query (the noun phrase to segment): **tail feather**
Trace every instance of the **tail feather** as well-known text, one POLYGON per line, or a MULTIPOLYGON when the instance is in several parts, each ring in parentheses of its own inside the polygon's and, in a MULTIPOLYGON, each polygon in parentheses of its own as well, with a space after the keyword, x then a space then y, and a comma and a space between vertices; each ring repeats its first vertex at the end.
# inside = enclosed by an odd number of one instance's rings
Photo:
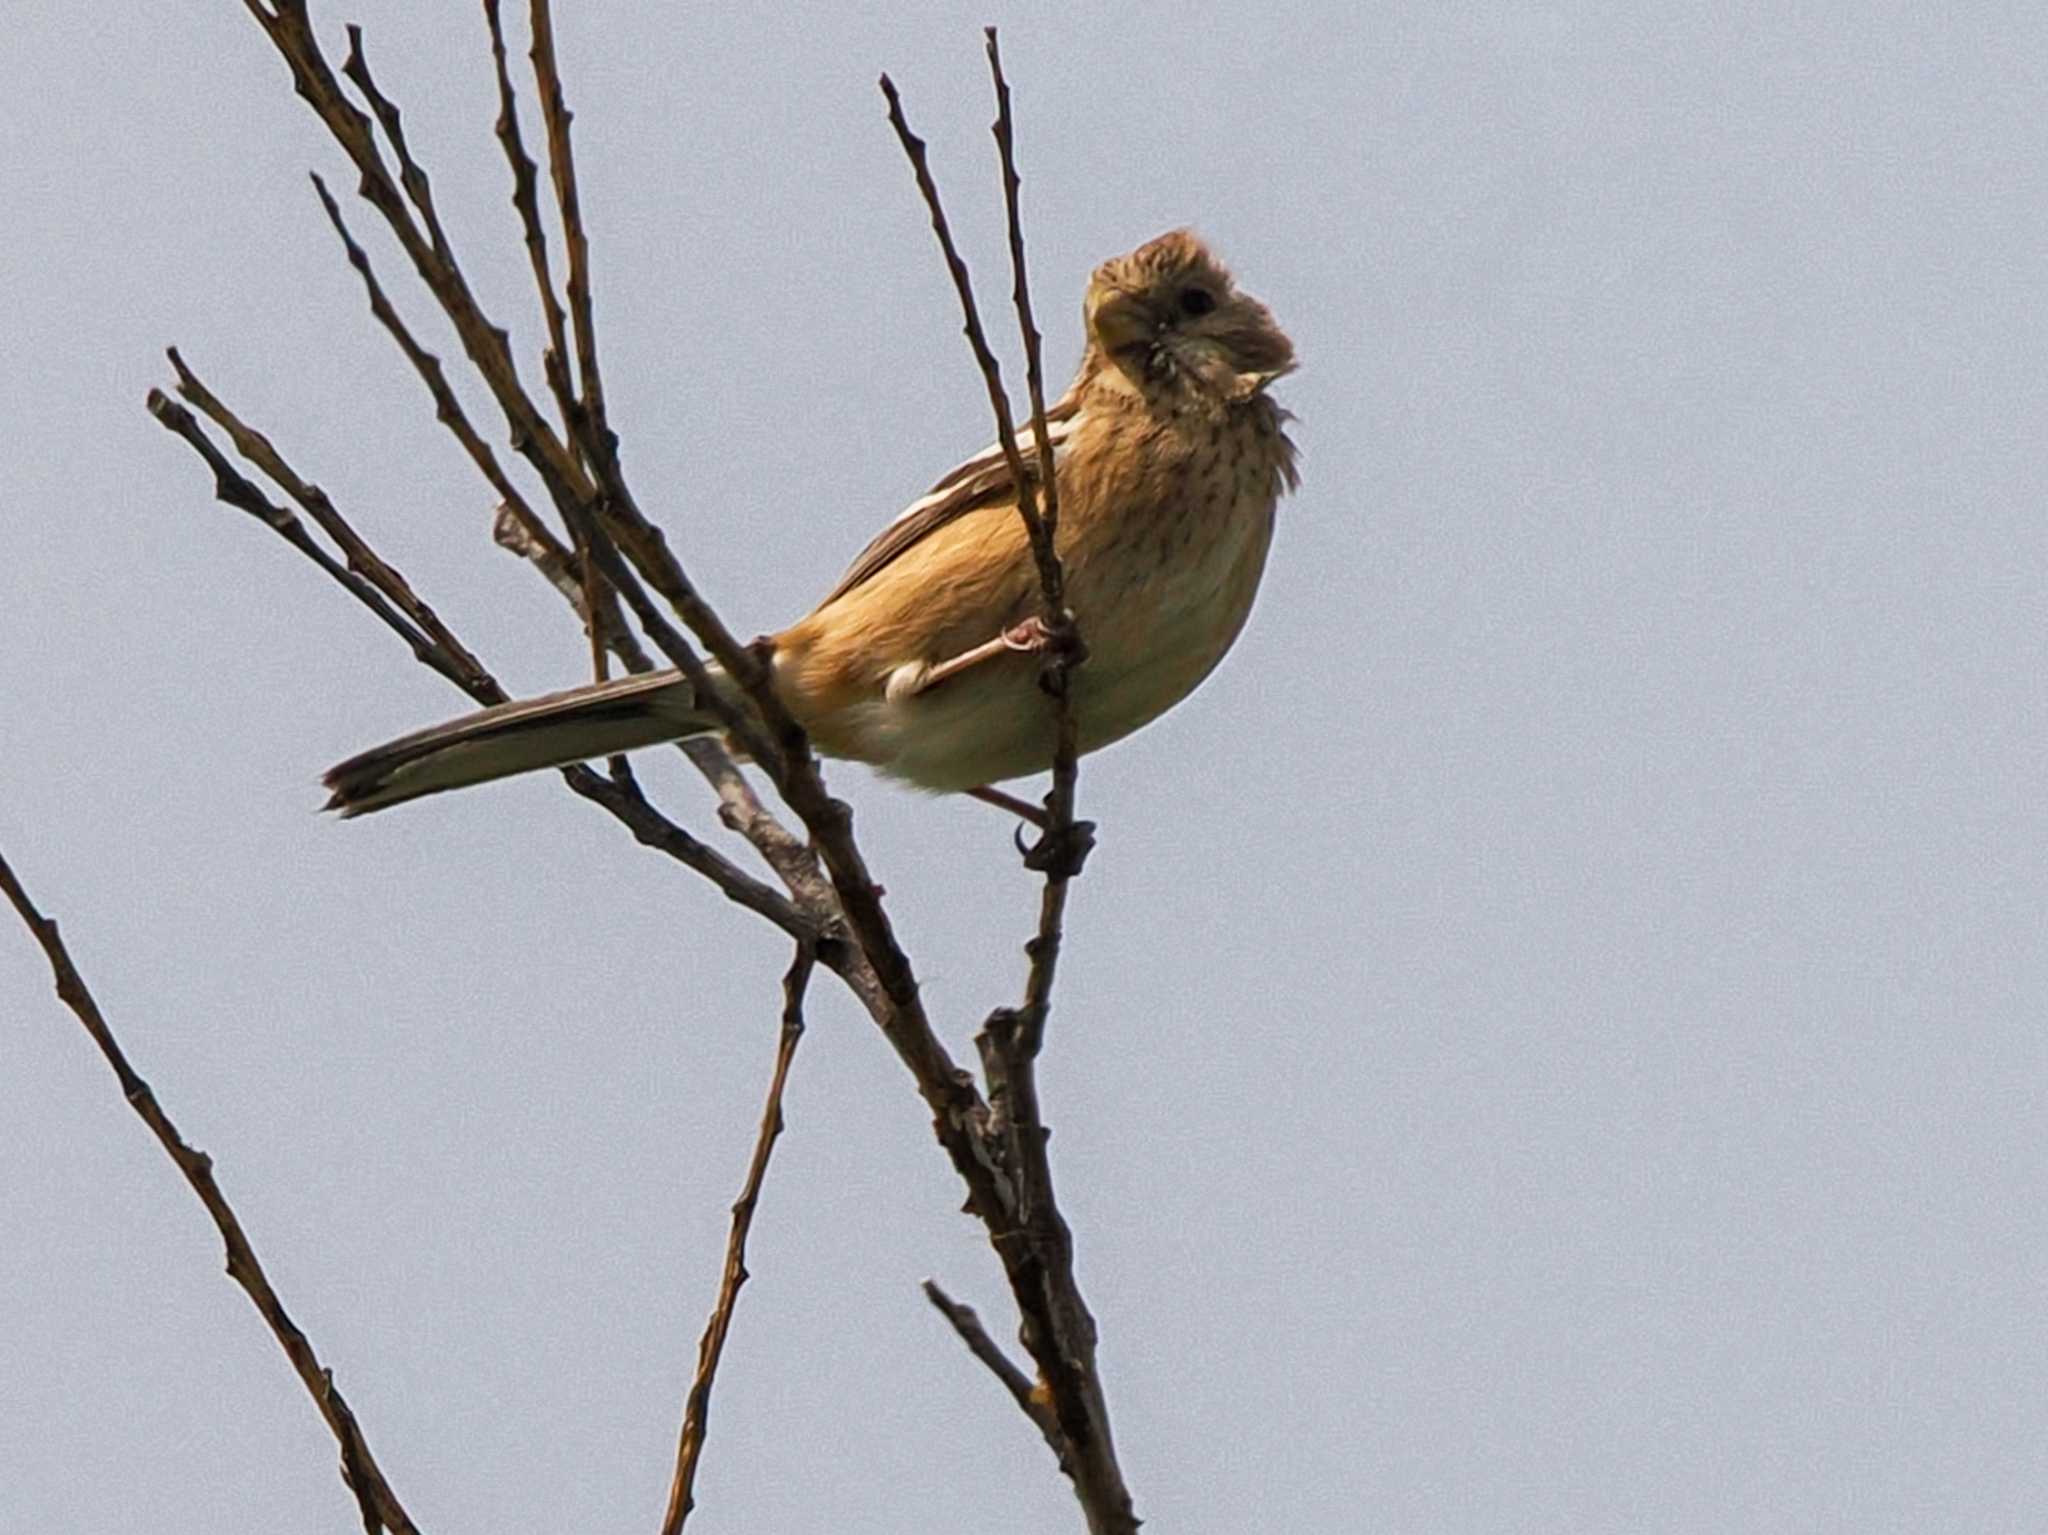
POLYGON ((333 792, 325 807, 347 818, 376 811, 419 797, 676 740, 717 728, 714 716, 698 708, 694 691, 676 672, 664 670, 495 706, 408 734, 356 755, 327 771, 322 782, 333 792))

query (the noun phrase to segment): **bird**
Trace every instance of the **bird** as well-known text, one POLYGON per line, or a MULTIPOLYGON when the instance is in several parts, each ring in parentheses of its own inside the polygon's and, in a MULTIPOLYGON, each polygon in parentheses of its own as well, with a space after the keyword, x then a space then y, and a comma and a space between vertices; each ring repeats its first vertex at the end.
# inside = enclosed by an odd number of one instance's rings
MULTIPOLYGON (((1270 386, 1296 369, 1295 348, 1263 303, 1238 288, 1227 268, 1190 229, 1174 229, 1094 269, 1084 295, 1084 352, 1071 386, 1044 414, 1060 508, 1055 543, 1065 571, 1065 600, 1086 650, 1067 685, 1078 750, 1087 753, 1122 739, 1186 698, 1221 661, 1244 627, 1266 565, 1280 499, 1298 486, 1296 450, 1270 386)), ((1056 718, 1039 684, 1050 633, 1012 468, 998 444, 956 466, 881 531, 809 614, 767 639, 772 687, 821 755, 857 761, 927 791, 973 793, 1024 814, 1025 806, 992 786, 1049 769, 1055 748, 1056 718)), ((329 808, 348 818, 442 792, 687 738, 721 728, 687 679, 667 669, 485 708, 400 737, 340 762, 325 775, 329 808)), ((1017 433, 1024 477, 1042 475, 1035 428, 1017 433)), ((732 686, 713 665, 709 686, 732 686)))

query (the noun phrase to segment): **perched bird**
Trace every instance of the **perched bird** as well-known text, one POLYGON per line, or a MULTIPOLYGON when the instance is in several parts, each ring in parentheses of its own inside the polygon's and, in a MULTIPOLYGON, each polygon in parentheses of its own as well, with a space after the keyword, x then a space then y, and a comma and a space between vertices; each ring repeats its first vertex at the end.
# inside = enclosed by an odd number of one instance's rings
MULTIPOLYGON (((1098 267, 1085 294, 1086 348, 1074 383, 1047 413, 1060 508, 1056 543, 1087 660, 1072 673, 1069 697, 1083 753, 1125 737, 1186 697, 1220 661, 1244 625, 1268 554, 1279 496, 1296 485, 1295 452, 1268 386, 1294 368, 1293 344, 1194 234, 1178 229, 1098 267)), ((1054 749, 1054 716, 1037 682, 1046 635, 1038 577, 1005 456, 993 446, 953 470, 881 532, 811 614, 771 637, 773 686, 822 754, 861 761, 930 791, 971 791, 1047 769, 1054 749)), ((351 817, 429 794, 675 740, 719 728, 685 680, 665 670, 497 706, 404 736, 344 761, 326 774, 331 808, 351 817)), ((1041 472, 1034 433, 1018 433, 1027 477, 1041 472)))

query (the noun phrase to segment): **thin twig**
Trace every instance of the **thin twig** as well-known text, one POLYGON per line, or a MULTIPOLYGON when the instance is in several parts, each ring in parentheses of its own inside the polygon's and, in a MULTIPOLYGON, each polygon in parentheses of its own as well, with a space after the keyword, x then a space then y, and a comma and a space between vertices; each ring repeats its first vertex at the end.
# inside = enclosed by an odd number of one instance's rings
POLYGON ((346 26, 349 48, 342 72, 355 85, 369 105, 399 161, 401 185, 425 227, 436 255, 446 264, 454 259, 432 199, 430 180, 424 168, 413 158, 404 134, 400 108, 376 86, 363 49, 363 34, 360 25, 350 24, 346 26))
POLYGON ((481 686, 498 693, 488 701, 500 702, 504 696, 477 658, 456 637, 395 569, 386 564, 340 515, 322 489, 296 475, 267 437, 250 427, 228 410, 186 365, 175 346, 166 352, 177 376, 179 393, 226 431, 237 451, 295 500, 344 552, 350 568, 363 576, 429 638, 453 666, 456 680, 469 691, 481 686))
MULTIPOLYGON (((530 530, 506 507, 501 504, 491 530, 494 544, 527 561, 588 626, 588 600, 580 569, 581 560, 543 529, 541 538, 530 537, 530 530)), ((605 616, 602 632, 606 648, 632 672, 643 673, 654 669, 656 663, 624 620, 615 594, 600 583, 599 609, 605 616)))
POLYGON ((809 910, 793 904, 787 896, 736 867, 719 852, 658 811, 629 778, 614 779, 583 765, 562 770, 572 790, 610 811, 641 844, 661 852, 708 879, 726 898, 768 920, 787 934, 803 942, 821 943, 828 930, 829 916, 823 922, 809 910))
POLYGON ((984 1365, 1006 1389, 1020 1409, 1038 1426, 1049 1446, 1064 1463, 1069 1451, 1066 1439, 1047 1404, 1030 1379, 988 1335, 973 1307, 954 1300, 936 1281, 926 1280, 921 1286, 929 1302, 944 1316, 974 1357, 984 1365))
POLYGON ((45 953, 54 977, 58 997, 78 1018, 114 1072, 125 1098, 179 1169, 208 1212, 226 1247, 228 1273, 243 1289, 271 1329, 341 1449, 344 1480, 355 1497, 366 1531, 388 1529, 398 1535, 413 1535, 416 1529, 376 1462, 355 1415, 304 1333, 293 1321, 270 1282, 244 1230, 213 1175, 211 1157, 186 1143, 146 1082, 132 1067, 63 943, 56 922, 38 911, 6 860, 0 854, 0 886, 45 953))
POLYGON ((557 504, 587 500, 592 487, 579 461, 537 408, 521 382, 505 330, 491 321, 479 304, 443 233, 423 228, 378 147, 372 121, 347 99, 312 30, 305 0, 276 0, 267 8, 256 0, 243 1, 292 71, 295 87, 359 171, 358 192, 385 220, 416 271, 450 321, 465 352, 502 410, 513 446, 535 470, 557 504))
POLYGON ((362 281, 373 317, 387 330, 425 384, 436 406, 436 418, 448 429, 500 498, 501 513, 515 520, 525 537, 558 557, 564 557, 563 548, 506 473, 494 453, 473 426, 448 381, 438 357, 419 343, 389 300, 363 247, 355 240, 335 199, 317 172, 310 176, 324 211, 342 243, 347 259, 362 281))
MULTIPOLYGON (((838 957, 845 955, 859 970, 858 953, 845 943, 845 925, 836 896, 813 848, 793 833, 766 808, 730 754, 716 738, 707 734, 689 737, 676 744, 719 796, 721 822, 755 848, 802 908, 820 922, 828 937, 820 941, 834 959, 827 967, 845 974, 838 957)), ((523 526, 508 515, 500 518, 494 534, 497 543, 528 560, 573 608, 582 611, 583 587, 557 544, 527 540, 523 526)), ((617 636, 608 638, 609 647, 637 674, 655 665, 631 630, 620 624, 617 636)), ((885 1005, 870 971, 862 981, 847 975, 867 1005, 885 1005)))
POLYGON ((555 49, 549 0, 532 0, 530 13, 531 51, 549 148, 550 171, 560 213, 568 261, 568 295, 577 353, 580 390, 578 400, 587 430, 606 444, 606 457, 612 454, 603 388, 598 367, 590 282, 588 241, 581 214, 570 133, 573 116, 565 101, 555 49))
MULTIPOLYGON (((1039 945, 1042 953, 1056 954, 1059 913, 1064 908, 1064 883, 1078 873, 1092 844, 1092 825, 1073 822, 1072 804, 1078 754, 1069 693, 1069 673, 1085 659, 1085 645, 1072 614, 1064 607, 1064 571, 1055 546, 1057 491, 1043 397, 1040 338, 1031 316, 1017 194, 1020 182, 1015 169, 1007 84, 1002 75, 993 27, 986 32, 999 115, 994 127, 1003 177, 1017 312, 1026 350, 1040 476, 1028 472, 1019 450, 999 362, 986 339, 967 266, 956 247, 928 161, 927 145, 909 126, 898 90, 887 73, 879 77, 891 123, 911 165, 962 309, 964 331, 983 377, 1005 462, 1017 491, 1017 510, 1024 523, 1038 570, 1050 641, 1040 682, 1050 699, 1054 724, 1053 793, 1048 799, 1048 831, 1026 858, 1027 865, 1057 878, 1061 893, 1052 898, 1053 942, 1039 945), (1040 510, 1040 494, 1046 495, 1052 518, 1040 510)), ((1032 1033, 1042 1027, 1042 1009, 1032 1033)), ((1049 985, 1041 1000, 1049 1006, 1049 985)))
MULTIPOLYGON (((537 167, 524 148, 515 93, 508 68, 499 0, 484 0, 500 106, 496 132, 513 176, 513 195, 548 336, 543 355, 544 372, 561 417, 565 436, 579 443, 588 431, 585 408, 570 380, 564 311, 554 287, 547 241, 537 202, 537 167)), ((577 575, 585 611, 597 612, 610 590, 598 575, 581 518, 570 520, 576 548, 577 575)), ((606 648, 595 625, 589 627, 593 678, 601 682, 607 676, 606 648)), ((571 228, 572 287, 581 274, 572 261, 581 246, 581 228, 571 228)), ((536 39, 544 18, 536 12, 536 39)), ((586 368, 586 378, 595 381, 594 368, 586 368)), ((561 152, 567 153, 566 128, 561 152)))
MULTIPOLYGON (((985 40, 999 113, 992 130, 998 146, 1013 272, 1013 299, 1025 353, 1027 386, 1039 460, 1040 512, 1046 552, 1055 551, 1059 521, 1059 505, 1054 446, 1047 429, 1042 356, 1042 339, 1034 320, 1027 279, 1019 197, 1022 182, 1015 166, 1014 137, 1009 88, 1001 67, 997 27, 985 27, 985 40)), ((1049 616, 1064 607, 1064 572, 1055 552, 1050 560, 1040 558, 1040 573, 1049 616)))
POLYGON ((1067 890, 1092 844, 1092 827, 1075 823, 1074 807, 1078 769, 1078 741, 1069 692, 1072 671, 1082 658, 1081 640, 1064 608, 1064 570, 1054 549, 1058 525, 1058 484, 1051 441, 1046 422, 1040 337, 1031 310, 1019 198, 1021 179, 1015 165, 1010 91, 1002 70, 996 27, 985 28, 986 48, 999 112, 992 130, 998 147, 1013 273, 1013 300, 1022 340, 1042 482, 1040 574, 1048 625, 1055 637, 1040 683, 1053 698, 1056 738, 1042 859, 1036 860, 1046 873, 1037 936, 1027 948, 1031 963, 1017 1040, 1026 1070, 1042 1046, 1062 936, 1067 890))
POLYGON ((462 686, 462 677, 435 643, 394 608, 370 581, 346 566, 317 542, 293 513, 269 499, 256 485, 241 474, 206 436, 189 410, 154 388, 147 395, 146 408, 165 428, 186 441, 214 472, 216 498, 256 518, 315 563, 404 641, 417 659, 462 686))
MULTIPOLYGON (((531 57, 547 135, 550 175, 568 254, 568 311, 575 338, 581 392, 570 415, 570 440, 594 481, 592 494, 559 505, 573 532, 631 608, 656 645, 689 680, 703 702, 773 776, 794 726, 767 685, 765 666, 717 618, 669 552, 663 534, 641 514, 624 478, 606 417, 588 267, 588 245, 577 188, 568 110, 560 80, 548 0, 531 0, 531 57), (705 673, 693 647, 651 607, 629 577, 611 569, 605 536, 628 558, 641 577, 659 593, 712 656, 763 711, 767 735, 705 673)), ((530 241, 538 231, 537 207, 530 217, 521 209, 530 241)))
POLYGON ((844 923, 835 894, 813 848, 795 835, 766 808, 728 751, 710 736, 694 736, 679 743, 681 750, 719 795, 721 823, 750 842, 806 908, 829 917, 831 929, 843 940, 844 923))
POLYGON ((575 436, 577 407, 568 369, 568 353, 564 314, 552 277, 546 237, 537 205, 537 166, 524 147, 514 89, 508 69, 499 0, 484 0, 484 10, 491 43, 500 107, 495 130, 513 175, 513 204, 518 213, 548 336, 543 368, 561 414, 565 434, 575 436))
MULTIPOLYGON (((428 234, 434 256, 444 268, 460 273, 431 196, 429 177, 413 156, 403 134, 401 109, 376 86, 363 47, 361 28, 351 25, 348 29, 349 52, 342 71, 364 95, 400 162, 400 181, 428 234)), ((537 218, 527 223, 529 254, 534 266, 546 316, 551 325, 551 346, 544 358, 544 369, 563 415, 564 436, 573 441, 583 436, 585 421, 582 406, 568 389, 566 363, 562 356, 561 313, 547 272, 545 239, 540 237, 537 218)), ((592 570, 591 556, 580 516, 568 506, 563 507, 576 543, 578 567, 584 585, 586 612, 596 613, 603 591, 592 570)), ((594 676, 601 681, 607 674, 598 626, 593 622, 588 629, 594 676)), ((518 201, 520 164, 527 165, 527 201, 532 204, 531 162, 524 159, 523 147, 514 158, 515 203, 518 201)), ((509 82, 498 59, 502 105, 509 112, 509 82)), ((517 143, 516 113, 500 121, 512 136, 507 152, 517 143)), ((536 26, 544 22, 545 0, 535 0, 536 26)), ((573 260, 580 231, 572 229, 572 287, 577 277, 573 260)), ((496 32, 495 6, 487 6, 487 17, 496 32)), ((496 51, 502 56, 502 37, 493 36, 496 51)))
POLYGON ((940 1042, 924 1007, 913 968, 882 905, 882 895, 852 834, 851 809, 828 793, 804 732, 775 690, 760 646, 741 646, 670 554, 663 533, 640 514, 612 461, 607 463, 603 525, 592 543, 600 565, 657 648, 689 673, 689 647, 639 590, 639 572, 709 651, 767 726, 768 739, 757 746, 750 716, 734 710, 719 689, 704 700, 739 737, 809 832, 845 919, 845 923, 877 988, 861 994, 886 1038, 909 1069, 935 1120, 935 1131, 969 1186, 977 1209, 995 1211, 1002 1203, 972 1130, 985 1108, 969 1080, 940 1042), (634 568, 626 571, 612 546, 615 537, 634 568))
POLYGON ((740 1289, 750 1276, 745 1263, 746 1244, 774 1144, 784 1128, 782 1100, 790 1065, 805 1028, 803 1003, 816 956, 801 945, 783 981, 784 1002, 774 1065, 749 1167, 740 1195, 731 1208, 731 1222, 717 1298, 700 1340, 697 1370, 687 1394, 676 1467, 661 1535, 678 1535, 694 1505, 694 1480, 706 1439, 712 1386, 729 1332, 740 1289))
MULTIPOLYGON (((837 899, 812 847, 791 832, 765 807, 729 753, 715 737, 708 734, 689 737, 677 743, 680 750, 719 795, 721 822, 750 843, 780 878, 801 907, 821 922, 828 935, 822 942, 830 953, 845 951, 845 931, 837 899)), ((558 545, 527 540, 524 528, 510 516, 501 516, 493 536, 500 545, 528 560, 573 608, 582 609, 582 586, 558 545)), ((621 624, 617 636, 607 642, 633 673, 649 671, 654 664, 631 631, 621 624)), ((871 1004, 876 996, 871 972, 857 988, 871 1004)), ((842 966, 834 961, 827 966, 839 972, 842 966)))
MULTIPOLYGON (((1028 532, 1043 584, 1049 570, 1056 571, 1057 560, 1038 509, 1036 490, 1019 453, 1009 402, 1001 378, 1000 364, 989 345, 975 304, 970 273, 956 246, 928 162, 926 142, 910 129, 894 80, 884 72, 878 81, 889 106, 888 118, 910 162, 963 311, 963 330, 982 374, 997 427, 998 440, 1013 482, 1018 487, 1018 510, 1028 532)), ((1054 573, 1049 585, 1057 593, 1063 579, 1054 573)))

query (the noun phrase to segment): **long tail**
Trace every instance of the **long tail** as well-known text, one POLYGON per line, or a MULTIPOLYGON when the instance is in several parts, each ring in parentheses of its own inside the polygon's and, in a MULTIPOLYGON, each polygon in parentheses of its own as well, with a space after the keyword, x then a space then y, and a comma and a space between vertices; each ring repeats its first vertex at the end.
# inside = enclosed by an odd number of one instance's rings
POLYGON ((680 739, 716 728, 715 718, 697 706, 694 690, 672 670, 635 676, 495 706, 399 737, 337 764, 322 779, 333 794, 325 807, 349 818, 432 794, 680 739))

